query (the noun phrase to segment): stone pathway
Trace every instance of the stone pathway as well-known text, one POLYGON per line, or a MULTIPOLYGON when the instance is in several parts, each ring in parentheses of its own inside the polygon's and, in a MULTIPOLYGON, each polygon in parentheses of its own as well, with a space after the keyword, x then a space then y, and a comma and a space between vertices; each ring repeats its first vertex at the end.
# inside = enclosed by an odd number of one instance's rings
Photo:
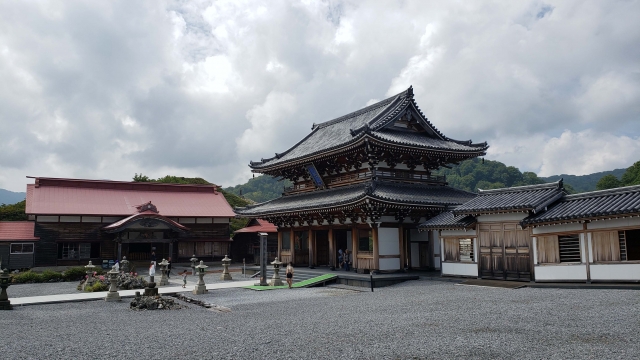
MULTIPOLYGON (((107 292, 94 292, 92 293, 85 293, 65 294, 23 297, 9 299, 13 306, 34 305, 84 301, 105 299, 107 292)), ((250 280, 248 281, 238 281, 209 284, 206 285, 207 290, 211 290, 243 287, 255 284, 257 280, 250 280)), ((171 294, 185 292, 191 292, 193 289, 193 285, 183 288, 180 286, 167 286, 158 288, 160 294, 171 294)), ((122 290, 118 291, 121 297, 134 297, 136 291, 143 292, 143 289, 138 289, 134 290, 122 290)))

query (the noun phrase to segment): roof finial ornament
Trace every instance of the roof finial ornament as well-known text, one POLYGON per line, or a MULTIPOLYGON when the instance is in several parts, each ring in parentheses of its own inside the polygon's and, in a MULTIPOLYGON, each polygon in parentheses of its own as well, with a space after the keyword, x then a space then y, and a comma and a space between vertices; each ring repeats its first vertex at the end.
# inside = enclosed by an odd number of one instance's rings
POLYGON ((146 203, 141 205, 136 206, 136 209, 137 207, 139 213, 141 213, 147 211, 151 211, 156 213, 160 213, 159 212, 156 206, 151 203, 153 202, 150 201, 146 203))
POLYGON ((407 93, 409 97, 413 97, 414 93, 413 95, 413 89, 411 84, 407 91, 407 93))

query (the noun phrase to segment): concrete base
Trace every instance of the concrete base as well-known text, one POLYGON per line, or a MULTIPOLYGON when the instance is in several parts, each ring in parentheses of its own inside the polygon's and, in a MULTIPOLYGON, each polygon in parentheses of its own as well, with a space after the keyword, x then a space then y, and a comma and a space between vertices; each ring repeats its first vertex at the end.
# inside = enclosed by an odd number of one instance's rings
POLYGON ((193 291, 192 292, 193 294, 198 295, 204 294, 208 292, 205 285, 196 285, 193 291))
POLYGON ((6 300, 7 301, 0 301, 0 310, 12 310, 13 308, 11 304, 10 305, 10 301, 6 300))
POLYGON ((230 274, 228 273, 222 273, 220 277, 220 280, 232 280, 232 278, 230 274))
POLYGON ((118 292, 117 291, 115 292, 108 292, 106 298, 105 296, 105 301, 121 301, 121 298, 118 292))
POLYGON ((270 286, 284 286, 284 285, 283 281, 279 278, 275 279, 272 278, 270 282, 269 283, 270 286))

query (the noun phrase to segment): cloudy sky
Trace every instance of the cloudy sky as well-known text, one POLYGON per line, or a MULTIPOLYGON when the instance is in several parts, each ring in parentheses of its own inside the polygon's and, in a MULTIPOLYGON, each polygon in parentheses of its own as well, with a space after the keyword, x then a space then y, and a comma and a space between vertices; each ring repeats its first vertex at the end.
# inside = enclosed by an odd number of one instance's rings
POLYGON ((544 176, 561 173, 582 174, 625 167, 640 159, 640 3, 636 1, 334 1, 92 1, 41 1, 3 0, 0 7, 0 188, 24 192, 27 175, 36 176, 129 180, 136 172, 155 177, 167 175, 200 176, 225 187, 246 181, 251 176, 247 163, 286 150, 310 131, 312 123, 329 120, 413 86, 417 102, 430 120, 448 137, 490 142, 488 157, 544 176))

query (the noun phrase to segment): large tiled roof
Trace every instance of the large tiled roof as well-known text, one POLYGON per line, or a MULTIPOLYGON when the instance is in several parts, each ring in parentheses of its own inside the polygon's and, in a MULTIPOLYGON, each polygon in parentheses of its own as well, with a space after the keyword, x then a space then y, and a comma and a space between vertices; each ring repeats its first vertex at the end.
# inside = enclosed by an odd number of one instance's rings
POLYGON ((7 241, 25 241, 23 240, 36 241, 40 239, 34 236, 34 222, 28 221, 2 221, 0 224, 0 242, 7 241))
POLYGON ((540 223, 570 221, 580 219, 585 219, 606 216, 615 216, 640 213, 640 185, 611 189, 564 196, 560 201, 549 207, 547 211, 532 215, 520 222, 524 225, 540 223))
POLYGON ((455 215, 466 214, 474 214, 498 212, 513 211, 527 211, 538 212, 559 199, 565 194, 563 188, 562 180, 551 183, 507 188, 488 190, 479 190, 478 196, 456 208, 453 212, 455 215))
POLYGON ((70 179, 36 178, 36 184, 27 184, 26 209, 26 214, 47 215, 84 215, 127 216, 139 213, 136 206, 150 202, 154 204, 161 215, 171 217, 234 217, 235 213, 222 194, 216 191, 215 185, 180 185, 147 183, 70 179))
POLYGON ((259 162, 251 162, 250 166, 255 169, 260 169, 308 157, 355 143, 367 134, 374 138, 398 144, 451 151, 466 152, 477 154, 485 151, 488 147, 486 143, 478 144, 473 144, 469 141, 459 141, 448 138, 440 132, 420 113, 420 120, 427 131, 418 133, 403 129, 389 128, 385 127, 406 109, 411 106, 420 112, 413 99, 413 90, 410 88, 405 91, 382 101, 336 119, 319 124, 314 124, 311 133, 290 149, 271 158, 263 159, 259 162))
POLYGON ((473 198, 475 194, 445 186, 436 186, 416 184, 410 184, 376 181, 324 190, 320 190, 307 193, 285 196, 267 202, 235 210, 240 215, 251 217, 280 214, 302 211, 322 211, 358 203, 366 198, 374 199, 382 202, 420 206, 447 206, 460 204, 473 198))
POLYGON ((185 226, 180 224, 170 219, 152 211, 147 210, 143 212, 135 214, 106 226, 102 229, 108 232, 117 232, 121 231, 127 227, 127 225, 131 224, 139 220, 146 219, 150 219, 159 221, 164 223, 168 225, 175 230, 180 231, 185 231, 190 230, 185 226))
POLYGON ((420 229, 429 230, 459 229, 466 229, 472 227, 476 222, 475 216, 467 215, 455 215, 450 211, 446 211, 432 218, 425 221, 418 226, 420 229))

